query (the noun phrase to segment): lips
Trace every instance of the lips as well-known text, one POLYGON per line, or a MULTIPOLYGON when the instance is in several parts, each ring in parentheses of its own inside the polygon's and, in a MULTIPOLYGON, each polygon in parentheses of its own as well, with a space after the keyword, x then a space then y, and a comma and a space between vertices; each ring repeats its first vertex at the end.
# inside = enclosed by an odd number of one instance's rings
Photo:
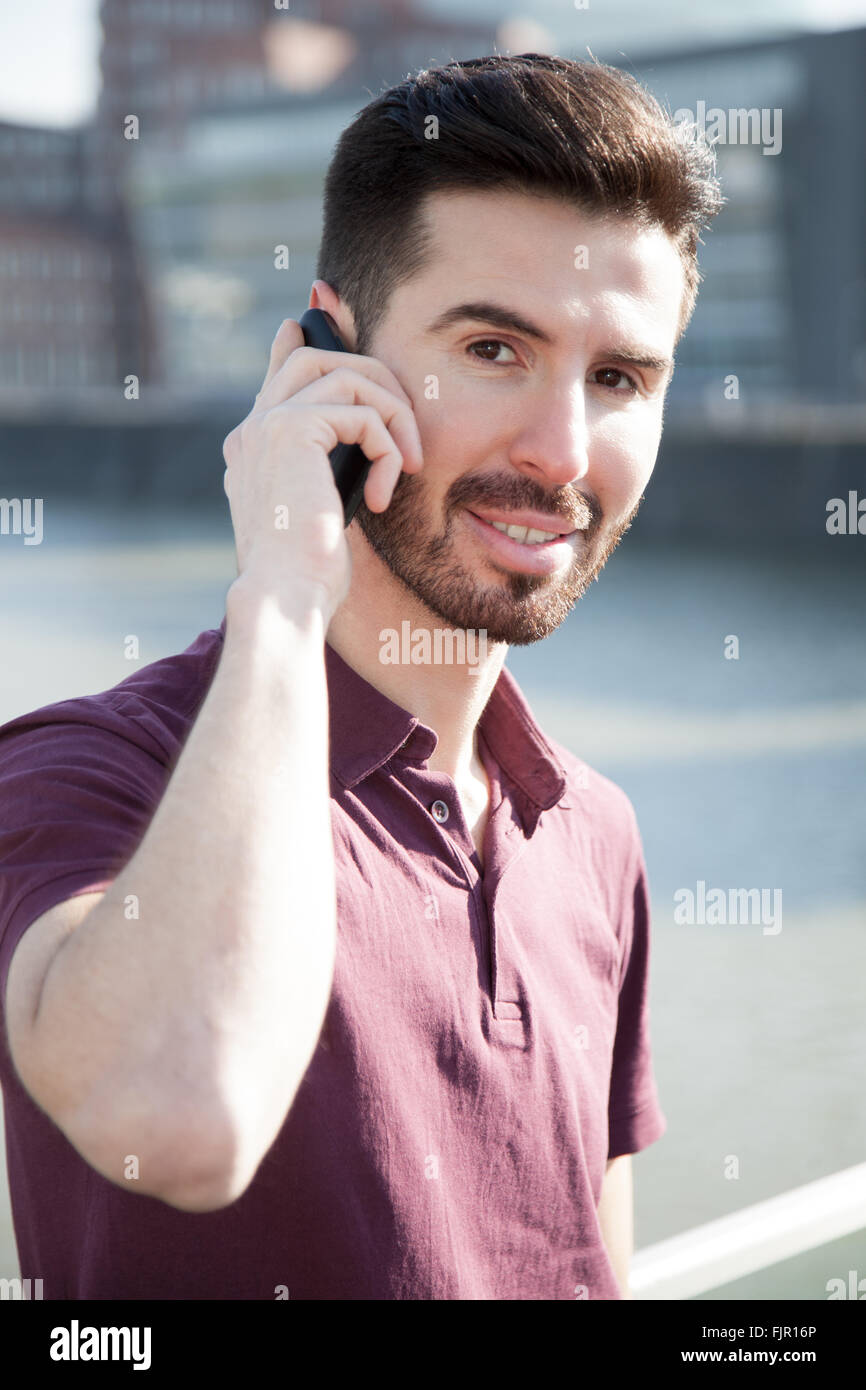
POLYGON ((529 531, 541 531, 560 538, 574 534, 577 528, 567 523, 564 518, 530 511, 511 512, 492 510, 467 509, 477 518, 489 524, 500 524, 508 526, 524 527, 529 531))
POLYGON ((545 542, 531 543, 515 540, 497 529, 485 518, 465 508, 463 515, 477 539, 483 543, 491 559, 508 569, 548 577, 565 570, 573 561, 576 551, 585 540, 580 532, 574 532, 545 542))

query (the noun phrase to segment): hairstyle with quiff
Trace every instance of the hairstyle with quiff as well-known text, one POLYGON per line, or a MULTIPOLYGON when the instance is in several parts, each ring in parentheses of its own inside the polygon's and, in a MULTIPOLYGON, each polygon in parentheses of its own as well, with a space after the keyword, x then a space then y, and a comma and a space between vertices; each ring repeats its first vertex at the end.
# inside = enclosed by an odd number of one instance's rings
POLYGON ((351 308, 358 336, 355 351, 366 351, 394 288, 422 270, 431 252, 430 230, 424 215, 425 196, 440 190, 507 191, 546 195, 569 201, 589 214, 627 216, 644 225, 660 225, 672 239, 683 263, 685 288, 678 329, 678 340, 692 316, 700 280, 696 254, 701 230, 723 206, 712 148, 695 129, 676 125, 654 97, 629 74, 604 64, 529 53, 515 56, 487 56, 426 69, 381 93, 362 109, 340 137, 326 175, 323 231, 316 271, 351 308))

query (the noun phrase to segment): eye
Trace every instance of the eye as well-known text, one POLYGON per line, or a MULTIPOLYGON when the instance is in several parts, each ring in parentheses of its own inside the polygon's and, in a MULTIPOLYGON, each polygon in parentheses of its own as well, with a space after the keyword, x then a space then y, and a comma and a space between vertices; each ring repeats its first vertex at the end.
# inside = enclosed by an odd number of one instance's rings
POLYGON ((624 394, 635 394, 638 388, 634 379, 626 373, 617 368, 602 368, 595 371, 592 375, 619 379, 613 382, 609 380, 598 383, 609 389, 624 394))
POLYGON ((501 349, 512 353, 512 360, 516 360, 513 349, 507 344, 499 340, 486 339, 477 341, 467 346, 467 351, 473 355, 479 360, 487 362, 496 362, 496 354, 501 349), (486 351, 476 352, 476 349, 492 350, 492 355, 488 355, 486 351))

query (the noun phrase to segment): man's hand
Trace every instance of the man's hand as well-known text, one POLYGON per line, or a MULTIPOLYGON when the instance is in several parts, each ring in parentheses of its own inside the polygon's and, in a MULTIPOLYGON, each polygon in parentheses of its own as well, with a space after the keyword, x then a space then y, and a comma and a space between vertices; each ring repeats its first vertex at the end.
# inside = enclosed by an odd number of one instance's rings
POLYGON ((372 462, 363 496, 371 511, 385 511, 402 470, 417 472, 422 466, 421 442, 411 400, 393 373, 376 359, 345 352, 328 352, 304 346, 301 325, 287 318, 274 339, 263 385, 248 416, 227 436, 222 449, 227 467, 223 484, 229 500, 236 544, 239 581, 244 591, 291 596, 307 589, 325 594, 330 617, 348 592, 351 569, 342 506, 327 456, 339 442, 359 445, 372 462), (275 519, 280 508, 288 509, 288 527, 277 528, 275 519))

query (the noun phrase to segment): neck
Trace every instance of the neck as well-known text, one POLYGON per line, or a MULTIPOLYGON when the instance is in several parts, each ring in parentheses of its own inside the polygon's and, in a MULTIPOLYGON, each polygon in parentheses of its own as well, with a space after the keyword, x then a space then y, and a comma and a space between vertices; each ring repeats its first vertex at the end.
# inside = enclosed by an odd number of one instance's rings
POLYGON ((428 763, 432 770, 445 773, 459 783, 479 770, 476 727, 504 663, 508 645, 480 642, 473 633, 467 638, 465 662, 447 663, 448 641, 443 640, 443 660, 411 664, 412 633, 429 633, 430 650, 434 653, 434 633, 456 629, 433 613, 396 579, 364 543, 352 545, 352 580, 349 595, 332 616, 326 639, 336 652, 372 686, 437 733, 438 744, 428 763), (389 629, 397 636, 390 646, 380 634, 389 629))

